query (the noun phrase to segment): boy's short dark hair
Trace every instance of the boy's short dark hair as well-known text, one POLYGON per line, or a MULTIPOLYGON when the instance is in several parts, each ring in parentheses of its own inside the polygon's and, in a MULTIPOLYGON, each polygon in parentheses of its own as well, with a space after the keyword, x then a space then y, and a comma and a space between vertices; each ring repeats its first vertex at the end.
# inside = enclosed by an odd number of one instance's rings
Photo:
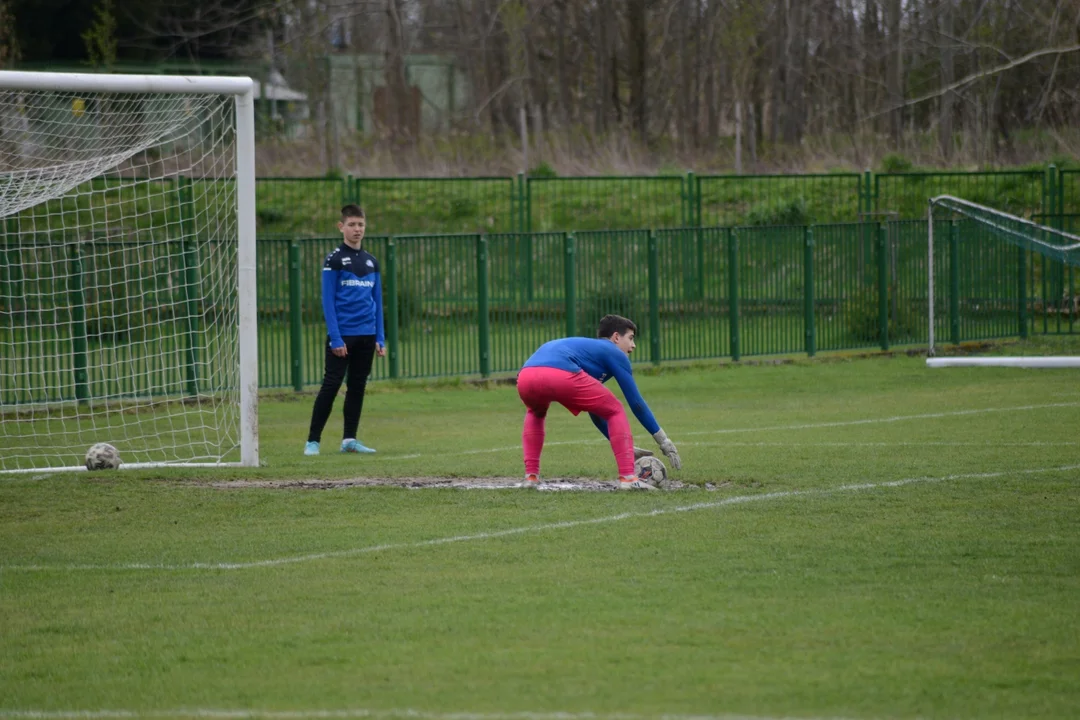
POLYGON ((341 212, 341 216, 343 221, 347 218, 353 217, 366 218, 364 211, 359 205, 351 203, 342 207, 341 212))
POLYGON ((638 331, 636 324, 627 318, 613 314, 607 314, 600 320, 597 333, 597 337, 602 338, 610 338, 612 334, 616 333, 623 335, 632 330, 636 335, 638 331))

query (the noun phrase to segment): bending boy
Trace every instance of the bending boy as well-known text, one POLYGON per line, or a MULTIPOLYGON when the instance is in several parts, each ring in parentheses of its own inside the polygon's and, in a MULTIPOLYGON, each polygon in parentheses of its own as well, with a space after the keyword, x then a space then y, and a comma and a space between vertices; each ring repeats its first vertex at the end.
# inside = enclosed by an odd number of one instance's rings
POLYGON ((629 319, 616 315, 606 315, 599 323, 598 338, 571 337, 550 341, 541 346, 525 363, 517 378, 518 395, 527 408, 522 436, 522 442, 527 486, 537 486, 539 482, 540 459, 545 436, 545 419, 552 401, 561 404, 575 415, 586 410, 596 426, 609 440, 616 461, 621 489, 655 489, 635 476, 635 450, 627 416, 618 398, 602 384, 611 377, 615 378, 635 416, 656 441, 675 469, 681 468, 681 461, 675 446, 660 427, 641 395, 633 378, 629 355, 635 349, 636 325, 629 319))

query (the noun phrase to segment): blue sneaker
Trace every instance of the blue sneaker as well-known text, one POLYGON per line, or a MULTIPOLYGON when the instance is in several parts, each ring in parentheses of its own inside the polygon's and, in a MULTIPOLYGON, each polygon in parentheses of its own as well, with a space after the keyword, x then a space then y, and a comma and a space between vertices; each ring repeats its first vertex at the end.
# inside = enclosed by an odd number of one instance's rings
POLYGON ((305 446, 304 451, 304 456, 315 456, 320 454, 320 446, 319 442, 313 441, 308 441, 305 446))
POLYGON ((355 453, 372 454, 376 452, 376 450, 365 446, 354 439, 347 439, 342 441, 340 452, 345 453, 355 453))

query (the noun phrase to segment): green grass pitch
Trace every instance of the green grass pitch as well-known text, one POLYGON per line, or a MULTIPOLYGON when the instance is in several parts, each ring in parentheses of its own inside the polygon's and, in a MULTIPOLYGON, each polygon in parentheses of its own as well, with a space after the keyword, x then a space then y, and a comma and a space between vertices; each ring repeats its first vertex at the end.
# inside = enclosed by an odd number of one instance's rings
MULTIPOLYGON (((318 458, 301 456, 313 396, 267 395, 260 408, 262 467, 0 476, 0 718, 421 718, 425 720, 593 720, 639 718, 1073 718, 1080 701, 1080 370, 927 369, 922 358, 899 355, 637 371, 643 394, 683 456, 682 489, 670 492, 620 493, 349 486, 350 479, 515 478, 522 474, 519 439, 523 410, 512 385, 377 383, 366 400, 361 439, 380 451, 374 457, 336 454, 341 424, 339 397, 318 458)), ((543 472, 548 479, 614 480, 614 460, 589 421, 556 408, 550 414, 543 472)), ((640 446, 653 443, 632 419, 640 446)))

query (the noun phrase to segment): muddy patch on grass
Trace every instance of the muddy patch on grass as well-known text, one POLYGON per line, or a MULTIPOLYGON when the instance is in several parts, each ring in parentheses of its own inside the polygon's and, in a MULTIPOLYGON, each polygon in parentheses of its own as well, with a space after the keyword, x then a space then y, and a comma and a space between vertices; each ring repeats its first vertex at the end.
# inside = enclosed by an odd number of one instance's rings
MULTIPOLYGON (((211 483, 212 487, 223 489, 245 489, 249 488, 326 490, 359 487, 397 487, 411 489, 443 488, 469 490, 486 490, 519 489, 524 492, 532 490, 544 492, 572 491, 595 492, 613 492, 619 490, 617 482, 580 478, 556 478, 543 481, 537 488, 521 488, 521 479, 505 477, 481 478, 428 477, 366 478, 300 480, 296 479, 274 480, 236 480, 211 483)), ((662 490, 693 489, 697 486, 683 484, 674 480, 667 480, 662 490)))

